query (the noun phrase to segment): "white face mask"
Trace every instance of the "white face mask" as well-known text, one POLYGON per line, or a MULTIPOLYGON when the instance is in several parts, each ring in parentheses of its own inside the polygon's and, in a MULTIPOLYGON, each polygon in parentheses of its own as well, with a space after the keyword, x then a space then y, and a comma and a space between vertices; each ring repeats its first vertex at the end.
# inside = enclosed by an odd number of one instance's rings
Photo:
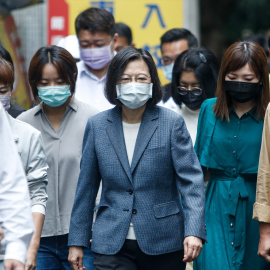
POLYGON ((171 82, 172 80, 172 75, 174 64, 175 63, 171 63, 171 64, 164 66, 162 66, 162 68, 165 78, 171 82))
POLYGON ((153 84, 141 83, 132 83, 134 82, 130 83, 116 85, 117 95, 117 99, 121 101, 125 106, 131 109, 136 109, 144 105, 151 97, 152 99, 152 92, 153 84))

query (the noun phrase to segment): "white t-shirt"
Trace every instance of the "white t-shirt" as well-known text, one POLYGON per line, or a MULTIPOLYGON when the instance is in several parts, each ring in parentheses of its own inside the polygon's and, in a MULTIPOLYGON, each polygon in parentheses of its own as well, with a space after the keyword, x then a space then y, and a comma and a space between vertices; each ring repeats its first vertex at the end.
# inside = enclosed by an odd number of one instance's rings
POLYGON ((76 84, 75 92, 75 96, 77 99, 94 107, 100 111, 104 111, 105 110, 110 109, 115 106, 111 104, 110 104, 108 100, 106 98, 104 94, 104 89, 105 85, 106 75, 105 75, 100 79, 91 72, 86 66, 83 61, 81 61, 77 63, 78 73, 76 84))
MULTIPOLYGON (((129 124, 124 122, 122 122, 123 126, 123 130, 126 148, 127 153, 130 166, 131 166, 133 156, 136 142, 140 126, 140 123, 133 124, 129 124)), ((136 238, 134 230, 132 221, 131 221, 128 233, 127 234, 126 239, 136 240, 136 238)))
POLYGON ((193 144, 194 146, 195 144, 195 143, 197 132, 198 119, 199 117, 200 109, 196 110, 192 110, 187 107, 183 104, 182 103, 182 107, 180 110, 180 106, 173 110, 183 117, 187 127, 188 132, 189 131, 193 144))

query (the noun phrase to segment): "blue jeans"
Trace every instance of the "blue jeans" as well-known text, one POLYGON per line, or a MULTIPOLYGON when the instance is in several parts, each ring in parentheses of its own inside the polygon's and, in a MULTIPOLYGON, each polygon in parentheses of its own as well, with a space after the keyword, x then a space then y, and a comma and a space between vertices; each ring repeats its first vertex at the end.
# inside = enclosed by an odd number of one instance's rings
POLYGON ((4 268, 3 261, 0 261, 0 270, 4 270, 4 268))
MULTIPOLYGON (((37 261, 37 265, 36 270, 70 270, 72 269, 68 261, 69 248, 67 244, 68 244, 68 234, 64 235, 48 237, 42 237, 40 243, 40 247, 38 251, 37 261)), ((93 258, 93 254, 90 249, 84 248, 84 254, 83 263, 87 270, 94 270, 93 258)))

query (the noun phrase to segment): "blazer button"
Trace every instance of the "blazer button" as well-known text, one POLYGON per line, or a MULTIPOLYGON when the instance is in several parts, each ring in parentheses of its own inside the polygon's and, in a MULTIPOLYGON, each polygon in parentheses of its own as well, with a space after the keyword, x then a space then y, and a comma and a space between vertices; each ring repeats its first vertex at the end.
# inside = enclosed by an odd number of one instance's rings
POLYGON ((131 189, 127 190, 127 191, 131 196, 133 194, 133 190, 131 189))
POLYGON ((137 212, 136 208, 135 210, 134 208, 132 211, 132 214, 136 214, 137 212))

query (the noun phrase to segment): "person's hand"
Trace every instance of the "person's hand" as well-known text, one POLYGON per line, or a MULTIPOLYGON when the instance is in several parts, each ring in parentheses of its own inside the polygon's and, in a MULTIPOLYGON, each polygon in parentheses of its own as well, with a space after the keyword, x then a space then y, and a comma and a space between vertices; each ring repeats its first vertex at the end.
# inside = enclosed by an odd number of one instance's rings
POLYGON ((258 255, 262 257, 268 262, 270 262, 270 224, 266 223, 264 223, 260 222, 260 238, 258 251, 258 255))
POLYGON ((1 242, 4 237, 3 231, 1 225, 0 228, 0 245, 1 243, 1 242))
POLYGON ((11 259, 6 259, 8 260, 4 260, 4 269, 7 270, 24 270, 24 264, 17 260, 11 259))
POLYGON ((69 249, 69 253, 68 260, 73 270, 83 270, 86 268, 83 265, 83 248, 81 247, 75 246, 71 246, 69 249))
POLYGON ((36 268, 37 261, 37 257, 38 249, 34 248, 32 248, 31 245, 28 249, 26 257, 25 270, 35 270, 36 268))
POLYGON ((195 260, 199 255, 201 251, 202 247, 202 239, 199 238, 194 236, 187 236, 184 241, 184 256, 183 261, 186 262, 191 262, 195 260))

